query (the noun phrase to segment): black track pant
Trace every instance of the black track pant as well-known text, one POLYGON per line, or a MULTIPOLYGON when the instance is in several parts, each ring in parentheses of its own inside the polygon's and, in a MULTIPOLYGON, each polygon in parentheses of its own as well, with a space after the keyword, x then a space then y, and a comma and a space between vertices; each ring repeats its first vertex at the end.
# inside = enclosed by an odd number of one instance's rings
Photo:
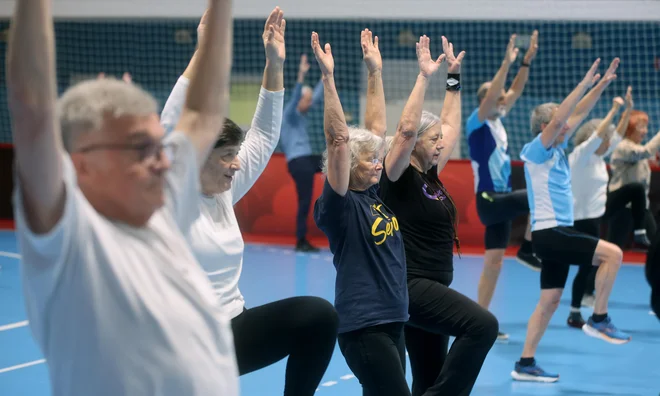
POLYGON ((651 308, 660 320, 660 233, 658 233, 652 242, 650 249, 648 250, 645 271, 646 278, 651 288, 651 308))
POLYGON ((488 311, 469 298, 437 281, 423 278, 408 279, 410 305, 409 309, 410 319, 405 328, 405 338, 410 360, 413 379, 412 396, 450 395, 455 396, 469 395, 479 374, 484 361, 498 335, 499 325, 497 319, 488 311), (450 335, 456 337, 448 353, 447 349, 450 335))
POLYGON ((331 359, 337 338, 338 318, 334 307, 328 301, 315 297, 293 297, 246 310, 232 320, 232 328, 239 372, 242 375, 255 371, 275 363, 288 356, 284 396, 310 396, 314 395, 331 359))

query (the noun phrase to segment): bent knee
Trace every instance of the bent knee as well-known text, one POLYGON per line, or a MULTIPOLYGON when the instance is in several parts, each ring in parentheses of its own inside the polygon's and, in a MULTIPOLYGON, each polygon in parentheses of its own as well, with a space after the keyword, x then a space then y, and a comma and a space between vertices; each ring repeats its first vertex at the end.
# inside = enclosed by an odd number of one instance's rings
POLYGON ((470 328, 469 333, 472 338, 481 340, 485 343, 493 344, 496 340, 499 332, 499 322, 495 316, 489 311, 483 308, 473 319, 473 324, 470 328))
POLYGON ((315 331, 320 331, 337 334, 339 319, 336 309, 331 303, 324 299, 310 296, 311 297, 300 297, 305 300, 301 302, 304 307, 301 307, 297 312, 297 314, 303 316, 307 322, 307 326, 315 329, 315 331))
POLYGON ((611 265, 620 265, 623 259, 623 253, 622 249, 618 246, 612 243, 601 240, 598 243, 596 250, 596 253, 598 264, 607 263, 611 265))

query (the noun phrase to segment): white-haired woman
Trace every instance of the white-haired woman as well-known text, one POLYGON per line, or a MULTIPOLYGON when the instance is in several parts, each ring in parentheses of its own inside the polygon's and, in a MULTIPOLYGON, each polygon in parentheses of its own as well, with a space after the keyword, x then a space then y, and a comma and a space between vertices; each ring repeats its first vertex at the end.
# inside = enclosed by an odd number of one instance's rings
MULTIPOLYGON (((326 370, 335 347, 337 330, 337 316, 332 304, 320 298, 307 296, 289 298, 247 309, 238 285, 243 263, 244 244, 233 207, 248 191, 264 170, 278 142, 283 109, 283 65, 285 58, 285 21, 281 10, 275 7, 266 22, 263 34, 266 62, 259 99, 250 130, 246 134, 233 122, 226 118, 222 131, 201 171, 201 193, 199 197, 200 215, 186 236, 193 252, 213 283, 217 297, 217 305, 231 320, 236 358, 240 376, 258 370, 288 357, 284 395, 313 396, 326 370)), ((197 72, 194 57, 187 70, 177 83, 163 111, 162 121, 167 127, 178 119, 190 76, 197 72)))
MULTIPOLYGON (((324 130, 327 146, 322 167, 326 176, 322 193, 314 205, 314 218, 317 225, 329 239, 330 247, 337 272, 335 290, 335 307, 339 316, 339 347, 349 367, 361 383, 365 395, 399 396, 411 394, 405 376, 405 349, 403 327, 408 318, 408 294, 406 284, 405 253, 402 238, 396 218, 390 209, 385 206, 377 193, 378 184, 383 167, 384 139, 365 129, 348 127, 334 82, 334 61, 329 44, 325 44, 325 51, 319 43, 318 33, 312 34, 312 47, 321 70, 324 87, 324 130)), ((380 80, 380 71, 370 71, 369 84, 372 89, 374 80, 380 80)), ((373 90, 369 89, 367 114, 372 108, 373 90)))
POLYGON ((411 131, 399 128, 391 142, 389 150, 384 162, 383 176, 380 181, 380 196, 396 215, 403 236, 406 256, 410 319, 405 328, 405 338, 413 376, 412 395, 466 395, 470 394, 485 359, 498 335, 498 321, 490 312, 471 299, 450 288, 453 276, 453 252, 454 242, 459 249, 457 234, 458 213, 454 203, 439 177, 451 154, 460 135, 461 127, 460 70, 464 51, 455 56, 452 44, 443 36, 443 49, 448 65, 448 71, 445 100, 440 117, 426 111, 422 112, 423 94, 415 94, 417 90, 428 85, 429 68, 434 67, 428 48, 428 37, 420 40, 418 51, 420 74, 411 98, 417 96, 419 103, 408 102, 401 120, 421 117, 421 122, 411 131), (457 337, 448 353, 448 344, 450 336, 457 337))

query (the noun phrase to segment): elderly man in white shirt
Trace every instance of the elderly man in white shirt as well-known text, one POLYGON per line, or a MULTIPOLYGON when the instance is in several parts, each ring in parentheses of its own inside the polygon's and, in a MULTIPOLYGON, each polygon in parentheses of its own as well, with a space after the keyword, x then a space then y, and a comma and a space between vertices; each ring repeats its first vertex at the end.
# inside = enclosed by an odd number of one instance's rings
MULTIPOLYGON (((577 132, 574 141, 575 147, 568 157, 571 170, 571 181, 574 197, 574 228, 579 231, 599 238, 602 218, 631 202, 633 206, 638 205, 643 209, 644 201, 643 189, 637 194, 629 194, 619 197, 608 196, 607 189, 609 175, 604 158, 611 154, 616 147, 622 140, 628 125, 633 104, 632 99, 632 88, 628 87, 625 100, 617 96, 613 101, 612 106, 604 119, 593 119, 584 124, 577 132), (615 130, 612 121, 625 102, 625 110, 615 130)), ((593 305, 593 284, 597 267, 588 265, 580 267, 573 282, 571 308, 567 322, 570 327, 581 329, 585 323, 580 311, 581 305, 593 305)), ((643 217, 643 210, 642 217, 637 223, 641 224, 643 217)))
POLYGON ((231 0, 210 0, 206 18, 209 39, 202 42, 196 77, 191 81, 185 105, 174 132, 163 142, 164 131, 159 122, 157 103, 151 95, 134 85, 114 79, 100 79, 75 84, 57 101, 54 34, 50 0, 17 0, 8 41, 7 82, 16 161, 15 217, 22 262, 22 276, 27 314, 34 339, 47 361, 53 396, 239 395, 238 373, 228 317, 216 308, 214 290, 183 236, 198 215, 199 170, 218 135, 228 108, 228 90, 232 53, 231 0), (171 156, 164 155, 164 145, 170 149, 171 156))

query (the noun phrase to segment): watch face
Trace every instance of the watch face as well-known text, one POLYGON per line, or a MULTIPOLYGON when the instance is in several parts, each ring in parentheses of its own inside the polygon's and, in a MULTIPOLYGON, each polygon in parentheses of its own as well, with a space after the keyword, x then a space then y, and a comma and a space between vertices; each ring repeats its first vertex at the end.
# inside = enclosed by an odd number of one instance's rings
POLYGON ((449 78, 447 81, 447 84, 451 86, 455 85, 459 83, 458 80, 457 80, 453 78, 449 78))

